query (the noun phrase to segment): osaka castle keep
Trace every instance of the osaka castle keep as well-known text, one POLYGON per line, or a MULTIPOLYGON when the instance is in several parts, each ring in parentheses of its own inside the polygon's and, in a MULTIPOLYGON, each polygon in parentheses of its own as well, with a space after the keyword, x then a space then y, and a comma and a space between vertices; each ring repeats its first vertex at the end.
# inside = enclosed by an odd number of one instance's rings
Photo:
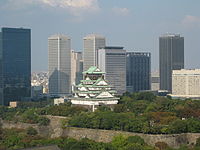
POLYGON ((117 104, 119 99, 118 97, 114 97, 116 96, 114 95, 118 93, 114 90, 112 90, 112 88, 105 79, 105 72, 101 72, 101 70, 94 66, 91 66, 87 71, 83 72, 83 80, 80 81, 80 84, 76 85, 75 88, 74 92, 74 96, 71 100, 71 103, 75 105, 82 105, 86 106, 90 108, 94 111, 98 106, 103 105, 107 105, 111 106, 117 104))

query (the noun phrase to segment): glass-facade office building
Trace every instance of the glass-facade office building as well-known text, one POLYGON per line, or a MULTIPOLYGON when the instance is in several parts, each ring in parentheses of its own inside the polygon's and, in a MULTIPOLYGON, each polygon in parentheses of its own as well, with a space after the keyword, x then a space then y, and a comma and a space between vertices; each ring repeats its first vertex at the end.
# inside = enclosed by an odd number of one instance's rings
POLYGON ((150 82, 151 74, 151 54, 147 52, 127 52, 126 55, 126 90, 131 93, 145 90, 150 90, 151 88, 151 80, 150 82))
POLYGON ((31 96, 31 30, 29 29, 17 28, 2 28, 2 30, 0 33, 0 104, 3 105, 8 105, 10 101, 22 101, 31 96))
POLYGON ((172 91, 172 70, 179 70, 184 68, 184 37, 182 37, 178 34, 165 34, 160 37, 159 38, 159 64, 160 82, 160 90, 166 90, 170 92, 172 91))

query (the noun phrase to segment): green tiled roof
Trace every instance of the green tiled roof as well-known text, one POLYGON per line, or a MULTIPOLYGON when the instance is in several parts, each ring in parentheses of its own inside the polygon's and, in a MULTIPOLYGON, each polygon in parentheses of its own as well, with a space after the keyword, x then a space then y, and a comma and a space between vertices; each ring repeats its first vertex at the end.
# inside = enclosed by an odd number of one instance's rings
POLYGON ((84 85, 80 84, 75 87, 85 87, 94 88, 92 87, 97 88, 103 88, 103 87, 107 88, 111 88, 113 86, 107 85, 84 85))
MULTIPOLYGON (((74 91, 74 93, 87 94, 95 94, 102 93, 102 91, 80 91, 76 90, 78 91, 74 91)), ((110 90, 107 92, 114 94, 112 93, 116 93, 116 91, 114 90, 110 90)))
POLYGON ((82 73, 85 74, 105 74, 105 72, 99 72, 95 70, 98 69, 96 66, 92 66, 86 71, 82 73))
POLYGON ((101 81, 103 81, 107 82, 101 78, 100 78, 93 84, 96 85, 101 81))

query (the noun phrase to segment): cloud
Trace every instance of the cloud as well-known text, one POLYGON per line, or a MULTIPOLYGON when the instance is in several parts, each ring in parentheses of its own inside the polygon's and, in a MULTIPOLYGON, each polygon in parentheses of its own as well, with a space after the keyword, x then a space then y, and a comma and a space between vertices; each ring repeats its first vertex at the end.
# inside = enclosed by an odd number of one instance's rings
POLYGON ((186 15, 182 21, 182 24, 186 27, 192 28, 195 27, 200 27, 200 17, 188 15, 186 15))
POLYGON ((117 15, 126 16, 128 16, 130 14, 130 10, 127 8, 125 8, 113 7, 112 10, 113 13, 117 15))
POLYGON ((48 7, 53 8, 57 8, 66 10, 71 14, 75 16, 81 16, 81 14, 91 12, 96 12, 99 10, 98 1, 99 0, 7 0, 6 6, 8 9, 8 7, 12 9, 22 9, 27 7, 28 6, 37 5, 41 7, 45 6, 48 7))

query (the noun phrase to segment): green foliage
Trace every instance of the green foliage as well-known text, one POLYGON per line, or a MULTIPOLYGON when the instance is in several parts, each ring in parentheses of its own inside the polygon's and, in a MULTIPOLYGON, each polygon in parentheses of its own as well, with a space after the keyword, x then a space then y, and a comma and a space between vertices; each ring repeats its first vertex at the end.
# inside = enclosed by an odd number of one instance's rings
POLYGON ((54 105, 54 106, 47 107, 43 109, 42 108, 39 112, 42 114, 45 114, 57 116, 73 116, 82 112, 86 112, 87 110, 86 108, 78 106, 70 106, 67 102, 67 104, 54 105))
POLYGON ((28 128, 27 130, 23 130, 13 129, 4 130, 3 135, 3 140, 0 140, 0 149, 20 149, 25 148, 38 146, 53 145, 57 145, 63 150, 108 150, 115 150, 112 145, 111 143, 99 143, 85 138, 78 141, 74 139, 70 138, 61 138, 63 137, 51 139, 41 137, 35 134, 35 132, 33 128, 28 128), (26 133, 29 132, 28 134, 26 133))
POLYGON ((48 99, 48 101, 45 97, 43 100, 37 101, 24 102, 20 102, 18 105, 18 108, 24 108, 22 109, 31 108, 43 108, 44 107, 53 105, 53 99, 48 99))
POLYGON ((56 106, 53 106, 50 101, 26 102, 22 103, 18 108, 11 108, 0 106, 0 118, 7 120, 18 122, 19 121, 27 123, 37 124, 42 125, 48 125, 51 121, 43 115, 66 116, 68 120, 63 123, 63 127, 72 126, 77 127, 88 128, 126 131, 139 133, 160 134, 166 134, 185 133, 189 132, 194 133, 200 133, 200 101, 196 100, 178 100, 170 99, 166 97, 155 97, 152 93, 146 92, 141 93, 126 93, 120 97, 119 104, 114 106, 113 112, 109 107, 105 106, 101 106, 94 112, 88 112, 88 110, 82 107, 76 106, 72 106, 70 102, 56 106))
POLYGON ((196 139, 196 146, 200 146, 200 137, 196 139))
POLYGON ((33 136, 38 134, 37 130, 32 127, 29 127, 27 130, 27 135, 29 135, 33 136))
POLYGON ((49 125, 50 121, 51 120, 45 117, 39 117, 38 120, 39 125, 45 126, 49 125))
POLYGON ((135 99, 138 100, 143 100, 152 101, 156 99, 156 97, 153 93, 149 92, 138 92, 140 93, 135 93, 135 99))
POLYGON ((126 112, 127 110, 127 109, 126 105, 122 104, 117 104, 119 105, 115 105, 114 108, 114 112, 118 113, 122 112, 126 112))
POLYGON ((22 116, 22 121, 26 123, 32 123, 33 124, 38 122, 39 117, 34 110, 35 109, 30 109, 26 111, 22 114, 21 118, 22 116))
POLYGON ((77 127, 90 128, 112 130, 120 130, 132 132, 143 133, 163 134, 180 133, 185 133, 189 132, 196 133, 200 132, 200 122, 199 118, 200 114, 200 101, 188 100, 185 101, 179 100, 168 99, 164 97, 156 97, 151 93, 134 93, 133 94, 127 93, 122 96, 120 100, 120 104, 114 106, 114 112, 110 111, 107 107, 100 107, 96 112, 92 113, 81 113, 77 115, 72 117, 69 121, 68 125, 77 127), (186 120, 181 120, 183 116, 186 120))
POLYGON ((98 107, 97 111, 103 111, 101 112, 106 111, 111 111, 111 108, 107 106, 103 105, 103 106, 98 107))
POLYGON ((114 137, 111 143, 116 150, 153 150, 155 149, 147 145, 141 137, 137 136, 131 136, 127 137, 120 134, 120 135, 114 137))
MULTIPOLYGON (((137 130, 137 128, 141 128, 141 124, 138 123, 139 121, 135 121, 136 122, 134 127, 132 127, 132 123, 134 123, 135 118, 134 114, 132 113, 115 113, 110 111, 106 112, 100 112, 98 111, 94 113, 82 113, 76 116, 75 116, 69 120, 68 124, 71 126, 87 128, 93 128, 111 130, 123 130, 128 131, 137 130)), ((141 122, 142 122, 142 120, 140 121, 141 122)))
POLYGON ((188 131, 187 128, 187 121, 183 120, 177 120, 173 122, 172 122, 169 127, 169 132, 172 133, 186 133, 188 131))
POLYGON ((117 135, 119 136, 115 136, 112 140, 112 144, 114 148, 119 150, 123 150, 124 147, 128 144, 127 139, 126 137, 122 135, 117 135))
POLYGON ((137 143, 141 145, 145 145, 144 139, 140 138, 142 137, 136 136, 129 136, 127 139, 128 143, 137 143))

